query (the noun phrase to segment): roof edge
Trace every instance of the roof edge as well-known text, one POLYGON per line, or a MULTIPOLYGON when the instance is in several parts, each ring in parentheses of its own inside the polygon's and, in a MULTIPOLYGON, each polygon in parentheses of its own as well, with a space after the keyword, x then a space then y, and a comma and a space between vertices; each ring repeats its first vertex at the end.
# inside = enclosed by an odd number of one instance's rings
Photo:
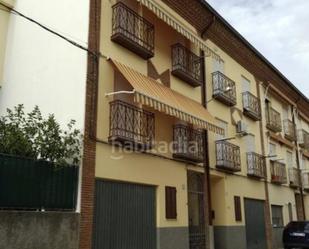
POLYGON ((268 66, 282 79, 298 94, 309 104, 309 100, 307 96, 306 96, 281 72, 264 56, 247 40, 226 20, 205 0, 198 0, 213 14, 238 38, 251 50, 268 66))

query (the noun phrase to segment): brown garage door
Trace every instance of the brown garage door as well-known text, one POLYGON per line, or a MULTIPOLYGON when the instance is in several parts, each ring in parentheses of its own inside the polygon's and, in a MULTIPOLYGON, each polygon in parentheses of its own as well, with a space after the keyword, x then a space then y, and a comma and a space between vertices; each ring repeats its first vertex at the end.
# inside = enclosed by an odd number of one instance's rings
POLYGON ((267 248, 266 245, 265 221, 264 210, 264 201, 249 199, 245 199, 245 207, 246 231, 247 249, 263 249, 267 248))

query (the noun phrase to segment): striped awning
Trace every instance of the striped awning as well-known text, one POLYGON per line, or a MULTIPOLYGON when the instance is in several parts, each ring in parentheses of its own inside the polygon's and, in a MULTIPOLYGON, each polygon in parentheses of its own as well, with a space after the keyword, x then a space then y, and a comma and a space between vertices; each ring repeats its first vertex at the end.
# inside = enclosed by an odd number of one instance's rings
POLYGON ((155 109, 168 115, 173 116, 179 119, 197 126, 204 129, 215 132, 215 133, 224 135, 224 130, 216 125, 216 120, 201 104, 167 87, 153 79, 142 74, 125 65, 113 60, 111 60, 116 69, 121 73, 134 89, 134 101, 143 105, 145 105, 155 109))
POLYGON ((173 14, 169 13, 166 7, 163 7, 164 3, 160 1, 156 0, 136 0, 153 12, 157 17, 161 19, 170 26, 200 48, 202 50, 205 52, 206 56, 210 56, 215 59, 219 61, 223 61, 222 60, 218 54, 216 53, 206 45, 205 41, 202 39, 196 34, 191 30, 181 23, 181 21, 176 18, 173 14))

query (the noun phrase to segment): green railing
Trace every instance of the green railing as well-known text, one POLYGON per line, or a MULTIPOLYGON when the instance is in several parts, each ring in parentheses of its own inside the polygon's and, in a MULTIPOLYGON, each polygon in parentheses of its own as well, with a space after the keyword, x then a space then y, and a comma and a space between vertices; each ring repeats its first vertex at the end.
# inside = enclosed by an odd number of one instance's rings
POLYGON ((47 210, 74 210, 76 205, 78 182, 78 166, 66 166, 64 167, 56 166, 52 163, 44 161, 17 157, 8 155, 0 154, 0 209, 24 209, 47 210))

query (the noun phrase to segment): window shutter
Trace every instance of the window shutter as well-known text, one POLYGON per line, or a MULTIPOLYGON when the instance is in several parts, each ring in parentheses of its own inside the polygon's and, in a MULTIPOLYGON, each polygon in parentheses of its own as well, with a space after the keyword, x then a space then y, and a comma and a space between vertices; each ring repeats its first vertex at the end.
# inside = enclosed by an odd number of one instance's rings
POLYGON ((235 219, 236 221, 240 221, 242 220, 241 207, 241 198, 238 196, 234 196, 234 201, 235 215, 235 219))
POLYGON ((166 186, 165 189, 165 196, 166 214, 166 219, 176 219, 177 217, 177 211, 176 202, 177 204, 176 197, 176 192, 177 192, 175 187, 166 186))

